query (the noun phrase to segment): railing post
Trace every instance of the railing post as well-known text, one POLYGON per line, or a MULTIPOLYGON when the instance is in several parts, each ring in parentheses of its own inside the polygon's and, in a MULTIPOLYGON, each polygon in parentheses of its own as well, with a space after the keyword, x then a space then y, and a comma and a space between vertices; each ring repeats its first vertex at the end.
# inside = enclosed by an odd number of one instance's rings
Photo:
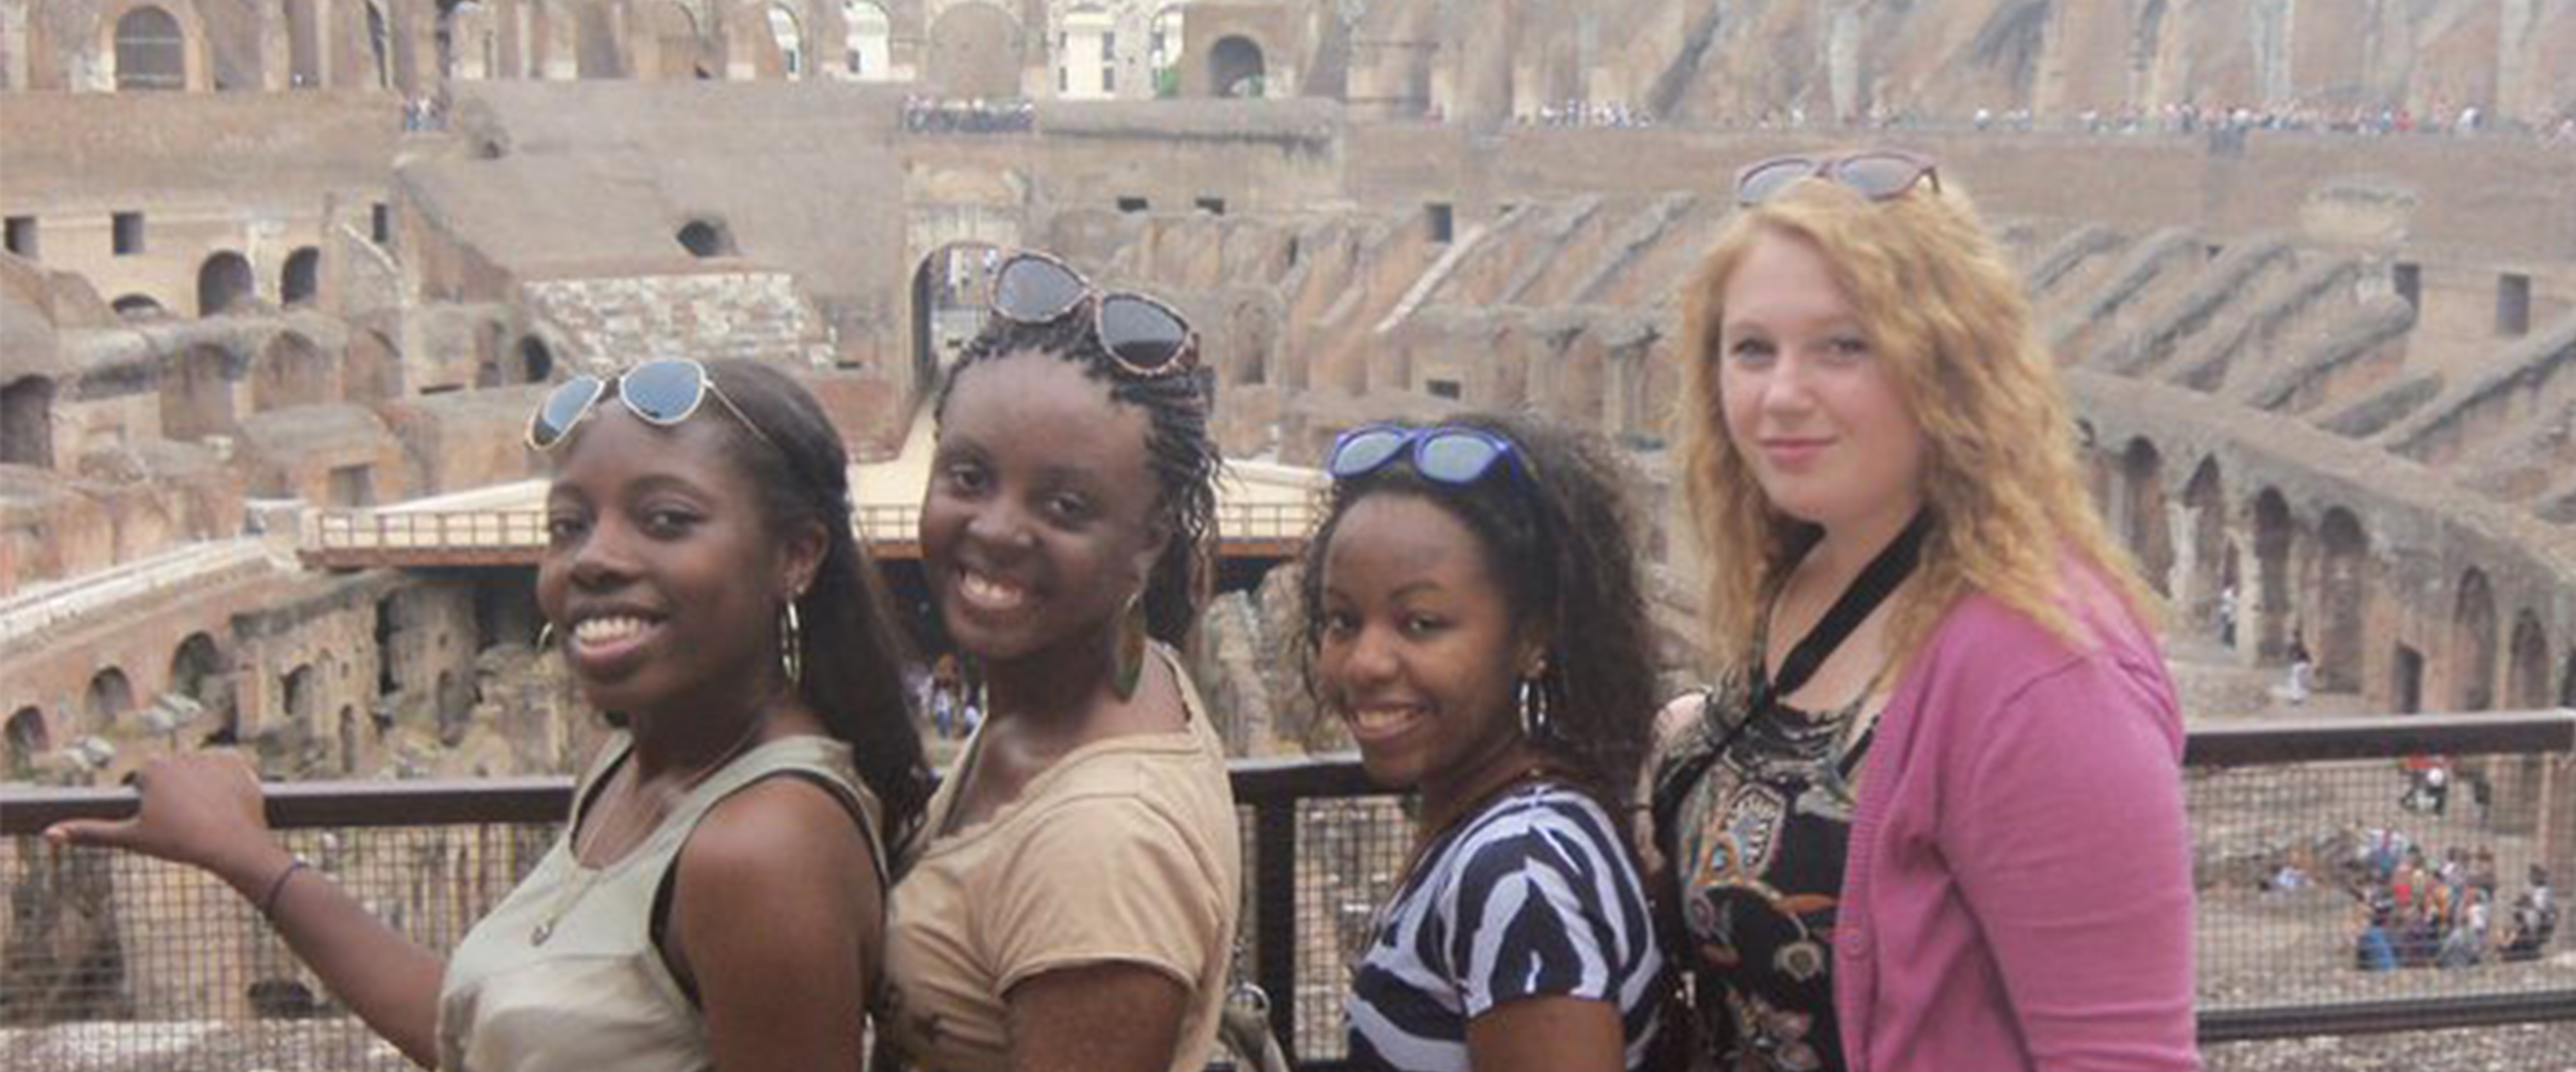
POLYGON ((1301 1055, 1296 1031, 1298 1002, 1296 880, 1298 872, 1297 819, 1298 798, 1293 795, 1265 800, 1254 808, 1255 873, 1264 880, 1254 883, 1256 938, 1256 978, 1269 1000, 1271 1030, 1293 1064, 1301 1055))

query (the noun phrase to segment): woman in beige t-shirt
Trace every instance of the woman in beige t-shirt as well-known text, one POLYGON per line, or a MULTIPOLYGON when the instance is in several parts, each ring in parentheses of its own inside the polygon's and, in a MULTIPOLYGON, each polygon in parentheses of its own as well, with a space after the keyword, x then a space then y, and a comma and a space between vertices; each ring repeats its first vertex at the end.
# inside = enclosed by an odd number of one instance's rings
POLYGON ((260 791, 245 765, 229 755, 174 756, 144 769, 138 819, 66 823, 48 832, 54 840, 121 847, 207 868, 249 898, 337 997, 418 1064, 454 1070, 616 1069, 620 1072, 854 1072, 861 1067, 862 1016, 881 973, 884 889, 879 820, 897 828, 919 813, 929 782, 898 672, 899 635, 867 557, 850 533, 846 461, 839 435, 810 394, 784 375, 753 363, 655 360, 607 380, 579 376, 557 387, 531 421, 530 442, 554 462, 536 597, 572 676, 593 708, 622 715, 621 728, 583 783, 564 837, 445 961, 399 934, 268 836, 260 791))
POLYGON ((887 969, 891 992, 878 1024, 897 1055, 916 1067, 951 1072, 1050 1069, 1193 1071, 1206 1063, 1226 985, 1241 882, 1236 820, 1221 749, 1187 676, 1165 646, 1186 637, 1204 586, 1217 454, 1207 432, 1209 384, 1195 366, 1194 339, 1170 310, 1137 295, 1100 295, 1056 261, 1024 254, 1001 267, 991 325, 968 346, 937 403, 938 440, 919 528, 926 580, 950 639, 981 668, 984 720, 931 805, 892 897, 887 969))

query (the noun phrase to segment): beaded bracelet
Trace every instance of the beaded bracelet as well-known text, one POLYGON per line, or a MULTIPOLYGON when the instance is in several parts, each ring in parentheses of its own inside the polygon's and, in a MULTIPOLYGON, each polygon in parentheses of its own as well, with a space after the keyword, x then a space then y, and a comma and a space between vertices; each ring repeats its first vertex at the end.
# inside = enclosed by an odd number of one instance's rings
POLYGON ((274 919, 274 906, 288 882, 298 871, 306 869, 308 865, 304 859, 296 857, 271 881, 258 903, 258 909, 263 918, 274 919))

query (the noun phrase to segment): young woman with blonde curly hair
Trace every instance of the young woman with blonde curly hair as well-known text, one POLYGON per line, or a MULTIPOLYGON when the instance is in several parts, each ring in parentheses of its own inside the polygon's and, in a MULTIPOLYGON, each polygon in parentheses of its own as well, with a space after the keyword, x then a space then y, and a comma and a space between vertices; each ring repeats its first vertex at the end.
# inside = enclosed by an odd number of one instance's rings
POLYGON ((1740 206, 1687 288, 1683 433, 1687 493, 1706 565, 1705 624, 1716 684, 1667 708, 1653 787, 1655 831, 1677 960, 1689 971, 1705 1063, 1731 1069, 2195 1069, 2190 862, 2179 786, 2182 722, 2153 632, 2154 598, 2100 521, 2084 490, 2070 413, 2016 277, 1966 199, 1922 157, 1885 151, 1761 161, 1738 176, 1740 206))

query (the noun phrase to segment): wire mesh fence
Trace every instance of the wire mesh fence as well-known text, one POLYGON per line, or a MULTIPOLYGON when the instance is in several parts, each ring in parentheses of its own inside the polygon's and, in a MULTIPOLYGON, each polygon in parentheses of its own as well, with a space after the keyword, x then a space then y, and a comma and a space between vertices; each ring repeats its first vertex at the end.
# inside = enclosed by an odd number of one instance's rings
MULTIPOLYGON (((2527 910, 2544 896, 2564 914, 2563 884, 2576 864, 2576 714, 2431 725, 2435 720, 2369 720, 2336 727, 2195 732, 2186 795, 2194 826, 2203 1022, 2213 1069, 2376 1068, 2365 1052, 2319 1038, 2359 1031, 2412 1030, 2390 1053, 2446 1027, 2493 1058, 2464 1066, 2576 1072, 2564 1042, 2576 1027, 2576 941, 2527 910)), ((111 813, 125 806, 117 792, 0 794, 0 872, 9 911, 0 935, 0 1067, 36 1071, 183 1067, 208 1070, 397 1069, 406 1063, 337 1006, 230 889, 186 869, 118 853, 53 848, 30 836, 54 816, 111 813)), ((1347 760, 1237 764, 1246 861, 1243 973, 1266 993, 1275 1031, 1301 1066, 1329 1067, 1345 1053, 1341 1000, 1380 906, 1402 879, 1413 837, 1405 801, 1370 789, 1347 760)), ((523 783, 506 792, 465 786, 289 787, 271 814, 291 846, 398 928, 430 948, 445 951, 534 864, 553 840, 566 789, 558 783, 523 783)))
MULTIPOLYGON (((0 948, 0 1067, 15 1069, 406 1069, 412 1065, 334 1001, 241 897, 204 873, 117 851, 53 847, 32 836, 0 838, 0 877, 8 896, 7 944, 0 948)), ((553 836, 552 823, 514 823, 404 827, 305 828, 282 831, 284 843, 402 933, 432 949, 446 951, 536 863, 553 836)))

